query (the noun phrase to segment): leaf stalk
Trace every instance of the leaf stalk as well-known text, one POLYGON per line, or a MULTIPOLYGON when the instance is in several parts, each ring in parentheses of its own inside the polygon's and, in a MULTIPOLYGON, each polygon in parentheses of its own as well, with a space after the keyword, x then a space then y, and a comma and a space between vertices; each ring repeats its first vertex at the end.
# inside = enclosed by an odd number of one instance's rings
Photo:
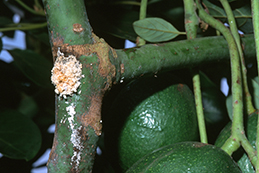
MULTIPOLYGON (((28 11, 32 13, 33 14, 44 16, 45 16, 45 14, 43 10, 41 9, 40 11, 36 11, 28 6, 20 0, 16 0, 16 2, 17 2, 24 8, 28 11)), ((39 6, 39 3, 35 4, 38 6, 39 6)))
POLYGON ((234 38, 238 49, 240 62, 242 71, 242 79, 244 91, 245 105, 246 110, 248 115, 253 114, 251 113, 255 112, 255 109, 252 102, 252 98, 249 91, 247 81, 247 70, 245 64, 244 56, 241 44, 240 37, 238 31, 237 26, 234 15, 228 1, 226 0, 220 0, 221 3, 227 15, 227 17, 231 32, 234 38))
MULTIPOLYGON (((191 69, 193 84, 193 88, 195 99, 196 106, 196 110, 198 122, 199 131, 200 135, 200 141, 203 143, 208 143, 206 128, 204 115, 203 108, 201 91, 201 87, 200 80, 199 71, 195 69, 191 69)), ((197 33, 198 21, 198 17, 196 13, 196 8, 195 4, 193 0, 184 0, 185 16, 185 28, 188 40, 196 38, 197 33)))
MULTIPOLYGON (((147 4, 147 0, 141 0, 140 10, 139 19, 140 20, 144 19, 146 18, 147 4)), ((136 41, 137 45, 137 46, 141 46, 146 44, 146 41, 142 38, 139 36, 138 36, 136 41)))
POLYGON ((10 31, 19 30, 30 30, 35 29, 42 28, 47 26, 47 22, 43 22, 45 23, 35 24, 21 23, 15 24, 10 27, 2 28, 0 28, 0 32, 10 31))

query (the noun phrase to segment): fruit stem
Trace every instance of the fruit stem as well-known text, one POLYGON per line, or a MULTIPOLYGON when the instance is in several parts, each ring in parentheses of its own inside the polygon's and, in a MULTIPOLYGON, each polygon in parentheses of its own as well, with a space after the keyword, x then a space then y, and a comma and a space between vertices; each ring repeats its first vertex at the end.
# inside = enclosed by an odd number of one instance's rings
POLYGON ((226 0, 220 0, 221 3, 227 15, 228 21, 228 23, 230 27, 231 32, 234 38, 238 48, 239 56, 242 72, 242 78, 244 91, 245 103, 247 114, 249 115, 254 112, 256 111, 254 107, 252 102, 252 98, 249 91, 247 81, 247 70, 245 64, 244 55, 242 50, 241 43, 238 31, 237 26, 234 15, 228 1, 226 0))
POLYGON ((199 21, 198 17, 196 13, 196 6, 194 2, 194 0, 183 0, 184 4, 185 20, 185 27, 187 38, 188 40, 196 38, 199 21))
MULTIPOLYGON (((259 71, 259 22, 258 24, 259 18, 259 1, 257 0, 251 0, 252 17, 253 23, 254 33, 256 52, 257 61, 258 73, 259 71)), ((255 167, 256 167, 256 173, 259 173, 259 154, 258 150, 259 146, 259 119, 258 117, 257 130, 256 146, 257 150, 257 159, 255 167)), ((256 113, 259 114, 259 112, 256 113)), ((258 99, 257 97, 256 99, 258 99)))
POLYGON ((256 151, 250 143, 247 138, 244 132, 244 130, 242 134, 242 131, 239 135, 239 138, 241 142, 241 144, 248 156, 253 166, 256 167, 256 162, 257 158, 256 155, 256 151))
POLYGON ((192 69, 193 79, 194 94, 195 98, 196 108, 198 122, 200 137, 200 141, 203 143, 208 143, 206 128, 204 116, 202 100, 201 92, 200 81, 200 76, 197 69, 192 69))
POLYGON ((225 142, 223 146, 220 148, 223 150, 231 156, 235 150, 236 150, 240 147, 240 143, 236 142, 235 138, 229 137, 225 142))
POLYGON ((47 26, 47 22, 45 22, 43 23, 34 24, 30 23, 23 23, 8 25, 8 27, 0 28, 0 32, 10 31, 19 30, 30 30, 34 29, 43 28, 47 26))
POLYGON ((243 104, 242 85, 242 81, 240 69, 239 54, 236 43, 229 29, 225 27, 222 23, 215 19, 206 12, 203 8, 199 2, 199 0, 196 0, 196 3, 199 10, 199 14, 200 18, 213 27, 222 33, 226 40, 228 44, 230 56, 231 65, 232 89, 233 100, 232 101, 233 113, 232 134, 230 138, 226 141, 228 145, 227 147, 224 143, 223 148, 227 153, 231 154, 239 148, 237 146, 241 145, 240 144, 239 133, 244 132, 243 121, 243 104), (228 150, 225 149, 228 148, 228 150), (231 147, 234 146, 236 147, 231 147))
POLYGON ((24 8, 28 11, 32 13, 33 14, 40 15, 45 17, 45 14, 42 8, 39 3, 37 5, 39 6, 36 6, 41 8, 37 11, 33 9, 28 6, 23 2, 20 0, 16 0, 16 2, 17 2, 24 8))
MULTIPOLYGON (((147 4, 147 0, 141 0, 140 10, 139 19, 140 20, 145 19, 146 17, 147 4)), ((137 45, 137 46, 141 46, 146 44, 146 41, 139 36, 138 36, 136 41, 137 45)))
MULTIPOLYGON (((200 141, 203 143, 208 143, 207 135, 204 117, 202 100, 200 82, 200 77, 197 69, 191 69, 193 84, 193 88, 195 99, 197 116, 199 129, 200 137, 200 141)), ((188 40, 196 38, 197 32, 198 23, 199 23, 197 14, 196 13, 196 8, 195 4, 193 0, 184 0, 185 16, 185 28, 188 40)))
MULTIPOLYGON (((251 96, 249 92, 247 83, 246 72, 247 71, 245 65, 244 56, 242 50, 239 36, 235 20, 232 10, 227 0, 220 0, 221 3, 227 15, 228 20, 230 27, 231 32, 235 41, 239 53, 239 57, 242 71, 241 70, 242 78, 243 76, 242 81, 244 89, 245 104, 248 115, 254 112, 255 112, 255 110, 252 104, 251 96)), ((248 155, 249 158, 254 167, 256 166, 256 162, 255 164, 256 159, 255 155, 255 151, 252 146, 249 142, 245 134, 244 128, 243 127, 243 117, 238 117, 238 118, 242 119, 242 123, 241 125, 241 121, 237 121, 237 126, 233 123, 232 129, 232 133, 233 137, 237 137, 239 141, 240 141, 242 146, 248 155), (235 132, 237 133, 233 133, 233 131, 235 132), (237 136, 233 135, 236 134, 237 136), (237 130, 235 127, 236 126, 237 130)))

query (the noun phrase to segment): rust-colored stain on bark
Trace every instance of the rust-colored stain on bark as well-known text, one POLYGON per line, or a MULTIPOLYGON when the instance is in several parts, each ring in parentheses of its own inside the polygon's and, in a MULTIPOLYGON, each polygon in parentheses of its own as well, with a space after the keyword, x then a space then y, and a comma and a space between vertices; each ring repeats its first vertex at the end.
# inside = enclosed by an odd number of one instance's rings
POLYGON ((60 37, 58 37, 54 38, 54 35, 52 30, 51 33, 51 37, 53 45, 52 46, 52 55, 55 62, 55 57, 57 57, 58 46, 59 47, 61 47, 64 43, 64 38, 60 37))
POLYGON ((82 55, 88 56, 93 53, 96 53, 98 57, 99 61, 99 74, 103 77, 107 77, 107 86, 110 86, 112 83, 112 78, 115 77, 116 71, 115 67, 111 62, 109 58, 109 53, 111 53, 115 59, 117 56, 116 52, 102 39, 98 38, 93 32, 92 35, 95 42, 93 43, 95 44, 74 45, 64 44, 64 38, 60 37, 53 38, 53 34, 52 36, 52 40, 53 44, 52 51, 53 57, 56 57, 58 49, 59 47, 61 52, 72 54, 78 58, 82 55))
MULTIPOLYGON (((115 59, 117 56, 116 52, 101 38, 98 38, 93 32, 92 35, 94 42, 93 44, 75 45, 69 45, 68 43, 64 44, 64 39, 60 36, 54 38, 54 34, 52 34, 52 44, 53 42, 52 51, 53 57, 57 57, 57 53, 59 48, 62 53, 69 55, 73 55, 77 58, 83 55, 88 56, 92 54, 96 54, 98 58, 98 64, 96 64, 98 67, 98 75, 106 80, 103 81, 105 85, 104 88, 100 88, 103 93, 108 89, 109 89, 112 84, 112 79, 116 76, 116 71, 115 67, 110 60, 109 55, 112 55, 115 59)), ((101 123, 101 114, 102 94, 98 94, 96 95, 92 95, 90 99, 91 99, 91 104, 88 112, 81 116, 81 120, 82 124, 86 127, 87 126, 91 126, 95 131, 96 135, 101 135, 102 124, 101 123)), ((80 30, 81 24, 73 24, 74 28, 80 30)), ((91 67, 84 64, 82 68, 93 68, 91 67)))
POLYGON ((89 138, 88 137, 87 131, 85 126, 84 128, 80 128, 78 131, 80 135, 79 136, 81 137, 81 141, 85 141, 89 138))
POLYGON ((101 118, 101 112, 102 98, 103 96, 101 95, 97 96, 98 95, 93 95, 92 97, 91 95, 91 102, 90 107, 88 112, 83 114, 81 117, 81 121, 83 125, 83 126, 88 127, 86 126, 91 126, 95 131, 96 135, 100 136, 101 134, 102 129, 101 118))
POLYGON ((73 31, 77 33, 79 33, 83 31, 85 29, 83 29, 81 24, 77 23, 73 24, 73 31))
POLYGON ((53 44, 52 49, 52 53, 53 57, 57 57, 58 48, 60 48, 60 51, 66 53, 76 56, 77 58, 81 56, 82 55, 86 55, 86 56, 90 54, 90 50, 87 46, 87 44, 85 45, 69 45, 68 43, 64 44, 64 39, 62 37, 58 37, 54 38, 52 36, 52 42, 53 44))
POLYGON ((99 69, 99 74, 104 77, 107 77, 109 74, 110 72, 112 75, 112 77, 114 77, 116 72, 115 70, 115 66, 112 64, 111 63, 109 57, 110 50, 114 57, 118 57, 117 56, 115 52, 104 40, 104 39, 97 37, 93 32, 92 34, 93 38, 95 42, 94 44, 89 46, 91 52, 95 52, 96 53, 98 57, 100 62, 99 69))
POLYGON ((192 23, 192 21, 190 20, 185 20, 185 24, 192 23))

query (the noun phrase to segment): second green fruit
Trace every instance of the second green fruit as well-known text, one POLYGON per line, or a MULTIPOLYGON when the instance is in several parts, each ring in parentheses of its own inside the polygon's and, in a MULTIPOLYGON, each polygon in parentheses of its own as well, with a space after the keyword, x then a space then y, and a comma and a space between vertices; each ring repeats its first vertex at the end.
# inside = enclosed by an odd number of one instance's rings
POLYGON ((129 83, 121 92, 113 104, 109 114, 105 119, 104 130, 105 146, 109 155, 115 164, 118 163, 122 169, 121 171, 125 171, 139 159, 152 151, 166 145, 172 144, 177 142, 198 140, 198 132, 195 105, 193 95, 191 91, 187 85, 179 83, 178 80, 171 76, 163 75, 156 78, 142 78, 129 83))

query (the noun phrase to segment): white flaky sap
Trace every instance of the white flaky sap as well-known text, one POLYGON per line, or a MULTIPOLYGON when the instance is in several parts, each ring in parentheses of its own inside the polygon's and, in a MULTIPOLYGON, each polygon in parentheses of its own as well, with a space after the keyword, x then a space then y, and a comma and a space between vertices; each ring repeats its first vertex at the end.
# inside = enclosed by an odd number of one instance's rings
POLYGON ((55 91, 61 98, 62 96, 66 99, 67 96, 72 96, 73 93, 77 92, 77 88, 81 85, 80 80, 83 77, 82 72, 82 64, 77 60, 75 56, 71 55, 67 56, 66 58, 62 52, 61 54, 60 49, 59 49, 57 53, 57 57, 52 70, 51 69, 52 77, 51 75, 51 80, 55 87, 55 91))

